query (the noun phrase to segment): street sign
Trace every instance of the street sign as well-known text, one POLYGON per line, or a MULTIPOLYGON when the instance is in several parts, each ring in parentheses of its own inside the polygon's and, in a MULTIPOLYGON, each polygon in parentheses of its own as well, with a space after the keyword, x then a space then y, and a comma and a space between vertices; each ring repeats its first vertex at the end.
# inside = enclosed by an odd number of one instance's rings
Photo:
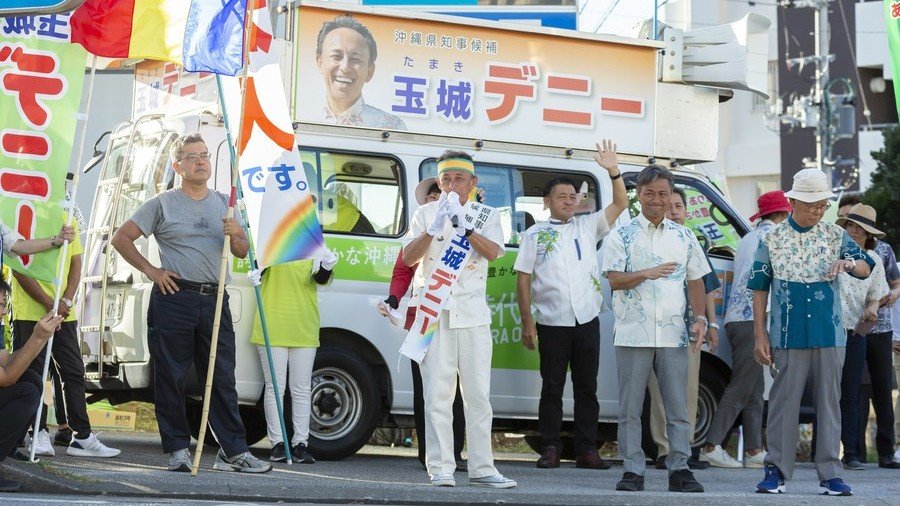
POLYGON ((85 0, 4 0, 0 6, 0 17, 6 16, 17 15, 52 14, 65 12, 73 10, 82 4, 85 0))

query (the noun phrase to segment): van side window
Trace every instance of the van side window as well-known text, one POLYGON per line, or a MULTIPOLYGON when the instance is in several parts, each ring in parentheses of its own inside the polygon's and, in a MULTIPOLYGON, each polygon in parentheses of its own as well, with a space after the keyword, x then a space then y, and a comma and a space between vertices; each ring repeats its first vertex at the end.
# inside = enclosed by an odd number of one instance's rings
MULTIPOLYGON (((525 230, 537 222, 548 221, 550 212, 543 206, 543 191, 547 182, 559 176, 559 173, 530 168, 480 163, 476 162, 477 187, 484 190, 484 203, 496 209, 499 213, 505 244, 509 246, 517 246, 525 230)), ((588 183, 588 194, 579 206, 577 213, 596 211, 598 205, 595 197, 597 189, 595 180, 587 174, 566 173, 566 176, 574 180, 580 189, 582 183, 588 183)), ((432 159, 424 161, 420 169, 420 178, 436 177, 436 162, 432 159)))
POLYGON ((325 232, 330 232, 372 236, 401 236, 405 231, 406 225, 404 220, 405 206, 400 175, 403 170, 399 160, 390 157, 362 154, 300 149, 304 170, 310 189, 316 200, 319 220, 325 232))
MULTIPOLYGON (((700 181, 676 175, 676 188, 681 188, 687 196, 685 226, 694 231, 705 250, 713 254, 717 253, 733 258, 741 237, 739 230, 740 225, 736 225, 737 221, 732 217, 725 214, 717 204, 718 196, 712 189, 700 181)), ((641 209, 637 196, 635 183, 636 173, 626 175, 626 182, 629 204, 628 209, 631 216, 635 218, 641 209)))

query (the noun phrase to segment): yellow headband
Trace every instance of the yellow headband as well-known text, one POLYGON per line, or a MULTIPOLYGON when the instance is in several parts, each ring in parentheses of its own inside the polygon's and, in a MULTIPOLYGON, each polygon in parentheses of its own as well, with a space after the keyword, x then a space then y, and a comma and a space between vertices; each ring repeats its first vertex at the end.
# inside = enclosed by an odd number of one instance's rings
POLYGON ((475 169, 472 161, 464 158, 448 158, 437 163, 438 174, 441 174, 447 171, 456 170, 466 172, 474 176, 475 174, 475 169))

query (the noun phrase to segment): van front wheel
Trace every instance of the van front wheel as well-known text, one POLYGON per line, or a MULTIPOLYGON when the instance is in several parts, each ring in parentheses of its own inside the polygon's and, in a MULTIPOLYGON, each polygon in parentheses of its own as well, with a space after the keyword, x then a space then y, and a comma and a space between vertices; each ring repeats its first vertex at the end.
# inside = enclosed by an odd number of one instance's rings
POLYGON ((324 460, 337 460, 355 454, 372 436, 381 412, 377 378, 368 363, 356 354, 340 349, 324 347, 318 350, 311 381, 311 411, 309 448, 314 457, 324 460))

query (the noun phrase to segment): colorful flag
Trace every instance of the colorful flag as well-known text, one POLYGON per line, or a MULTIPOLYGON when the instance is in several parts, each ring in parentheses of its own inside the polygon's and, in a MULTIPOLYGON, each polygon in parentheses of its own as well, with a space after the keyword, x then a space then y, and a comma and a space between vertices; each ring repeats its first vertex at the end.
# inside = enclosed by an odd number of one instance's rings
POLYGON ((223 83, 226 107, 239 158, 239 172, 249 224, 260 270, 271 265, 315 256, 324 245, 321 228, 316 213, 316 205, 309 190, 301 157, 295 141, 278 55, 279 43, 272 38, 271 23, 265 0, 253 0, 248 74, 243 98, 238 79, 223 83))
MULTIPOLYGON (((895 77, 900 71, 900 1, 892 0, 885 0, 884 5, 884 10, 886 30, 892 67, 895 77)), ((896 79, 894 81, 894 89, 896 105, 900 114, 900 85, 896 79)))
POLYGON ((243 45, 244 23, 247 0, 88 0, 72 14, 72 41, 80 44, 93 54, 104 57, 146 59, 170 61, 183 66, 188 72, 208 72, 235 76, 243 66, 243 45))
MULTIPOLYGON (((36 20, 34 16, 18 16, 1 18, 0 41, 0 220, 28 239, 49 237, 57 234, 62 223, 62 211, 66 196, 66 176, 70 171, 71 158, 84 79, 85 53, 81 47, 69 43, 69 14, 54 14, 36 20)), ((13 269, 45 282, 55 282, 57 274, 58 249, 36 255, 6 258, 6 264, 13 269)))

